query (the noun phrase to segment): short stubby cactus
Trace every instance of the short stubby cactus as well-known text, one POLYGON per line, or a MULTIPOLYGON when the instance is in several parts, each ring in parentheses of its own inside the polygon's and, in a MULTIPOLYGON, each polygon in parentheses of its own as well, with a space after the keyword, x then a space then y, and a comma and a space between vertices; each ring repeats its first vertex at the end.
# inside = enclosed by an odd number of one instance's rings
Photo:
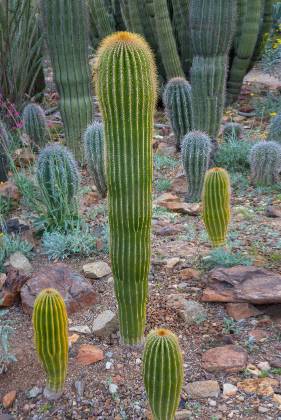
POLYGON ((43 394, 49 399, 56 399, 60 397, 62 393, 67 372, 68 360, 68 322, 67 313, 64 301, 62 297, 58 291, 50 288, 42 290, 35 300, 33 314, 33 323, 35 343, 36 349, 39 357, 47 374, 47 385, 43 394))
POLYGON ((184 137, 182 144, 182 162, 186 174, 188 185, 188 192, 186 198, 186 202, 199 202, 201 199, 202 190, 204 181, 205 174, 209 167, 211 151, 212 151, 212 146, 210 138, 205 133, 197 131, 192 131, 184 137))
POLYGON ((177 148, 180 151, 181 142, 184 136, 189 133, 192 129, 192 106, 191 87, 189 83, 184 78, 178 77, 171 79, 167 84, 163 96, 163 101, 165 106, 165 110, 170 121, 171 126, 176 138, 177 148))
POLYGON ((272 119, 269 130, 268 139, 269 141, 273 141, 278 143, 281 144, 281 114, 279 114, 272 119))
POLYGON ((26 105, 23 111, 23 124, 25 132, 29 137, 32 143, 36 146, 41 148, 46 145, 48 132, 47 127, 47 123, 44 111, 39 105, 33 103, 29 103, 31 104, 26 105))
POLYGON ((242 137, 244 130, 242 125, 238 123, 232 122, 228 122, 223 128, 223 140, 226 142, 233 140, 238 140, 242 137))
POLYGON ((4 124, 0 120, 0 182, 4 182, 7 181, 8 176, 9 158, 8 160, 9 140, 9 135, 4 124))
POLYGON ((221 168, 212 168, 206 173, 202 195, 203 209, 203 219, 210 239, 214 247, 218 247, 224 245, 226 238, 231 215, 230 200, 231 196, 230 181, 227 171, 221 168))
POLYGON ((63 226, 68 221, 75 219, 78 211, 77 206, 77 196, 80 179, 78 168, 71 152, 66 147, 59 145, 50 145, 42 149, 39 155, 36 174, 38 183, 48 212, 48 216, 51 222, 57 225, 63 226))
POLYGON ((250 152, 250 160, 251 174, 252 182, 257 186, 269 186, 274 184, 280 181, 281 163, 281 145, 275 142, 271 141, 263 141, 258 143, 253 146, 250 152))
POLYGON ((106 164, 108 191, 110 238, 110 251, 117 299, 118 303, 121 339, 126 344, 139 344, 143 339, 146 315, 146 304, 151 251, 150 238, 152 211, 152 146, 153 120, 156 98, 156 76, 154 58, 148 45, 141 36, 127 32, 118 32, 106 38, 102 43, 98 51, 95 72, 95 82, 105 128, 106 164))
POLYGON ((183 382, 183 365, 182 356, 177 337, 171 331, 161 328, 150 332, 146 340, 143 357, 143 375, 145 388, 153 415, 154 420, 173 420, 179 403, 181 390, 183 382))
POLYGON ((89 171, 94 180, 96 188, 102 197, 106 197, 107 191, 106 176, 105 172, 104 141, 104 131, 103 124, 99 122, 95 122, 88 126, 84 134, 84 147, 85 157, 89 171))

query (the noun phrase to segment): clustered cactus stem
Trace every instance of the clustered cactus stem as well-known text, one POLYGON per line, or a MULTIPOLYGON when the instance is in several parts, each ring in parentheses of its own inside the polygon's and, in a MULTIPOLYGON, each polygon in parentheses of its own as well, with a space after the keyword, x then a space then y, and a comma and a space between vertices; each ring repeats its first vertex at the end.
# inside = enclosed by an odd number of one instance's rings
POLYGON ((143 357, 143 375, 146 392, 148 397, 154 420, 173 420, 179 403, 181 390, 183 382, 183 365, 182 356, 177 337, 171 331, 161 328, 150 332, 146 339, 143 357))
POLYGON ((0 182, 4 182, 7 181, 8 177, 9 160, 8 156, 9 144, 9 135, 4 124, 0 121, 0 182))
POLYGON ((277 142, 277 143, 281 144, 281 113, 273 118, 270 124, 268 136, 268 140, 271 141, 277 142))
POLYGON ((271 141, 263 141, 258 143, 253 146, 250 152, 250 157, 251 177, 254 185, 259 186, 269 186, 274 184, 280 181, 281 163, 281 145, 275 142, 271 141))
POLYGON ((33 321, 35 344, 38 355, 47 374, 47 385, 45 389, 44 394, 48 399, 53 400, 58 399, 62 393, 67 372, 68 360, 68 321, 66 309, 64 301, 59 292, 54 289, 43 289, 35 300, 33 314, 33 321))
POLYGON ((152 191, 152 142, 153 120, 156 98, 156 76, 154 60, 150 48, 141 36, 127 32, 120 32, 107 37, 102 43, 98 51, 95 72, 95 82, 105 128, 106 162, 108 190, 110 237, 110 250, 115 286, 115 290, 118 303, 121 339, 126 344, 139 344, 143 339, 146 315, 146 306, 149 268, 150 268, 150 235, 152 211, 151 195, 152 191))
POLYGON ((43 110, 39 105, 33 103, 29 103, 31 104, 26 105, 23 111, 23 124, 25 132, 29 137, 32 143, 36 146, 40 148, 46 145, 48 132, 46 119, 45 114, 43 110))

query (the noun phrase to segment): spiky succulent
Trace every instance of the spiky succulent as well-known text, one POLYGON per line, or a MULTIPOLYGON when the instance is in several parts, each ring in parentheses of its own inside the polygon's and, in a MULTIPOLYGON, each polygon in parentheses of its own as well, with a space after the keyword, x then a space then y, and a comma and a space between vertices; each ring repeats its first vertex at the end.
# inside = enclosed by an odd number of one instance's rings
POLYGON ((273 141, 281 144, 281 114, 279 114, 272 119, 269 130, 268 139, 269 141, 273 141))
POLYGON ((26 133, 29 137, 33 144, 41 148, 46 145, 47 139, 48 130, 47 129, 47 123, 44 111, 40 106, 34 103, 29 103, 31 104, 26 105, 23 111, 23 121, 24 129, 26 133))
POLYGON ((0 123, 0 182, 3 182, 7 180, 8 171, 9 163, 8 155, 9 145, 9 135, 4 124, 1 120, 0 123))
POLYGON ((269 186, 274 184, 280 181, 281 161, 281 145, 275 142, 271 141, 263 141, 254 145, 250 152, 250 157, 251 177, 254 185, 259 186, 269 186))
POLYGON ((225 142, 227 142, 231 140, 238 140, 243 134, 243 132, 244 130, 242 125, 238 123, 232 122, 228 122, 223 128, 223 138, 225 142))

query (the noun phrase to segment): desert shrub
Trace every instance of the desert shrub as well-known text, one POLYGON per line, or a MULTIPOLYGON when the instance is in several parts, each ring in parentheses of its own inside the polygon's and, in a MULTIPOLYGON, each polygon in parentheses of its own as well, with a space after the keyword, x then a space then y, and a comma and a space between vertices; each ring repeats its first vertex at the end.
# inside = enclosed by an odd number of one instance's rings
POLYGON ((235 140, 231 139, 226 143, 221 144, 218 151, 215 156, 215 165, 222 168, 227 169, 230 173, 235 172, 244 174, 248 172, 250 167, 249 162, 249 155, 251 147, 253 146, 253 142, 235 140))
POLYGON ((241 253, 233 253, 222 248, 217 248, 212 250, 210 254, 202 259, 202 264, 204 269, 210 270, 216 267, 223 267, 228 268, 233 267, 239 265, 244 265, 246 266, 251 265, 252 261, 249 257, 246 256, 241 253))
POLYGON ((6 259, 11 255, 16 252, 20 252, 29 257, 33 247, 34 246, 25 240, 22 240, 19 236, 9 235, 4 233, 0 233, 0 272, 4 269, 3 265, 6 259))
POLYGON ((9 311, 1 311, 0 314, 0 375, 6 372, 10 363, 15 362, 16 362, 16 358, 10 351, 10 338, 14 331, 14 329, 11 325, 11 322, 7 320, 2 320, 3 316, 9 311))

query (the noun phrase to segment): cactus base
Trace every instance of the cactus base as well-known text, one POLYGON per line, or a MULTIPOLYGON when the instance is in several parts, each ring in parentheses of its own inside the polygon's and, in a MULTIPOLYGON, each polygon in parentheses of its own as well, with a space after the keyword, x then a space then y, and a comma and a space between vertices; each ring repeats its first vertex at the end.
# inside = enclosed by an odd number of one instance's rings
POLYGON ((63 390, 59 391, 53 391, 46 386, 43 393, 44 397, 50 401, 55 401, 59 399, 62 395, 63 394, 63 390))

